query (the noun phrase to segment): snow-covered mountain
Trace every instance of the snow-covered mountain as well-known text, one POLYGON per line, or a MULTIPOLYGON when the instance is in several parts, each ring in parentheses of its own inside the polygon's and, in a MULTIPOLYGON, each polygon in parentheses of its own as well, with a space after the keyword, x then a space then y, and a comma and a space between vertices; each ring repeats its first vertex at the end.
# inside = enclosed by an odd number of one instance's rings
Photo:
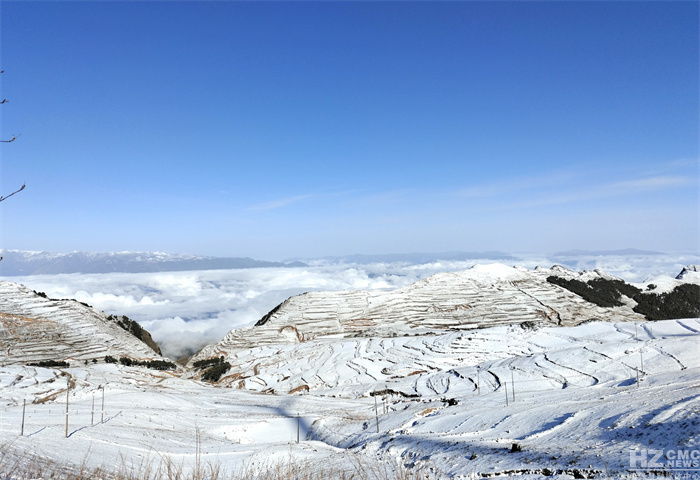
POLYGON ((161 359, 160 352, 148 333, 126 318, 107 315, 77 301, 50 299, 40 292, 35 292, 18 283, 2 281, 0 285, 0 363, 20 365, 43 362, 66 362, 70 364, 104 360, 107 355, 117 359, 124 356, 139 360, 161 359), (136 337, 134 331, 140 335, 141 339, 136 337))
POLYGON ((678 280, 689 281, 693 281, 700 284, 700 265, 689 265, 682 270, 675 278, 678 280))
POLYGON ((0 275, 5 276, 74 273, 112 273, 116 272, 135 273, 174 271, 231 269, 297 266, 302 264, 296 263, 267 262, 245 257, 232 257, 226 258, 152 252, 117 252, 101 253, 83 252, 61 253, 38 252, 11 250, 2 250, 0 254, 0 275))
MULTIPOLYGON (((601 272, 574 272, 561 267, 530 270, 495 264, 430 277, 392 292, 317 292, 292 297, 263 318, 256 327, 229 334, 226 339, 200 353, 199 359, 223 356, 214 366, 227 366, 219 383, 203 383, 198 368, 179 375, 116 364, 81 362, 60 370, 20 365, 4 356, 0 369, 0 472, 7 463, 19 477, 34 478, 16 466, 52 460, 81 472, 101 467, 100 477, 122 467, 148 470, 176 467, 191 478, 218 478, 198 469, 204 464, 228 472, 249 468, 258 474, 268 466, 290 465, 304 469, 284 478, 401 478, 391 468, 430 473, 429 478, 460 480, 491 477, 628 479, 661 477, 700 470, 700 464, 692 464, 700 444, 700 397, 697 392, 700 367, 700 318, 648 321, 633 311, 634 301, 625 297, 622 307, 602 308, 547 280, 549 276, 591 282, 617 280, 601 272), (101 396, 106 397, 104 414, 94 409, 101 396), (655 452, 670 453, 654 464, 655 452), (70 402, 70 416, 62 414, 70 402)), ((78 360, 143 348, 116 330, 110 319, 74 301, 53 301, 11 283, 1 282, 2 342, 32 361, 31 351, 47 351, 56 342, 67 342, 78 360), (106 343, 114 349, 97 351, 95 345, 106 343), (70 330, 76 339, 60 338, 70 330)))
POLYGON ((548 325, 570 326, 593 320, 618 321, 642 321, 645 317, 632 311, 631 305, 613 308, 602 308, 584 300, 579 296, 546 280, 550 275, 587 280, 595 278, 613 278, 601 272, 577 273, 557 265, 551 269, 538 268, 534 270, 497 264, 477 265, 466 271, 436 274, 406 287, 391 291, 370 291, 310 292, 289 298, 264 317, 253 327, 233 330, 219 343, 205 348, 196 358, 199 359, 254 346, 277 344, 293 344, 322 338, 373 337, 389 337, 441 333, 448 329, 465 330, 527 322, 548 325))
POLYGON ((594 321, 613 322, 646 322, 645 316, 632 310, 637 302, 622 295, 619 307, 601 307, 550 281, 552 277, 583 282, 624 282, 601 271, 574 272, 560 266, 530 270, 498 264, 475 266, 466 271, 437 274, 400 289, 388 291, 311 292, 289 298, 266 315, 253 327, 233 330, 220 342, 206 347, 189 361, 191 366, 204 360, 223 356, 232 367, 221 382, 256 391, 292 392, 297 389, 327 391, 337 394, 363 395, 381 383, 406 396, 445 393, 454 376, 463 377, 453 369, 477 364, 504 355, 531 355, 544 351, 538 346, 521 341, 531 331, 546 327, 570 327, 594 321), (490 340, 485 341, 480 330, 489 327, 508 327, 490 340))

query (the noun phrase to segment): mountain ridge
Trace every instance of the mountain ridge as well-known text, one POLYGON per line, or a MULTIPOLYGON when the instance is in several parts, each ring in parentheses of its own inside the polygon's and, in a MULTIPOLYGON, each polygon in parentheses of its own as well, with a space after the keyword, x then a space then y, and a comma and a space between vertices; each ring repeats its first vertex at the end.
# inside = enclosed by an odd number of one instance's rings
POLYGON ((572 279, 616 278, 602 272, 588 271, 578 273, 560 266, 530 270, 522 267, 511 267, 501 264, 477 265, 465 271, 436 274, 399 289, 390 291, 373 291, 309 292, 289 298, 273 309, 252 327, 232 330, 220 342, 206 347, 192 358, 191 362, 256 345, 295 344, 322 338, 373 337, 390 337, 425 334, 450 330, 470 330, 493 326, 525 323, 550 325, 571 326, 593 320, 624 321, 644 321, 644 317, 632 310, 631 300, 621 307, 607 308, 600 307, 561 287, 546 281, 551 274, 572 279))
POLYGON ((157 252, 78 252, 64 253, 36 252, 13 250, 1 250, 2 260, 0 264, 0 276, 18 276, 46 274, 97 273, 151 273, 177 271, 289 267, 305 266, 299 262, 273 262, 253 259, 249 257, 217 257, 157 252))
MULTIPOLYGON (((644 333, 658 328, 635 310, 636 302, 624 292, 636 296, 640 289, 600 270, 576 272, 562 266, 530 269, 491 263, 456 272, 439 273, 392 291, 350 291, 310 292, 288 298, 265 315, 252 327, 231 330, 220 342, 207 346, 189 360, 185 376, 217 382, 222 386, 273 394, 277 393, 361 397, 378 390, 406 398, 422 397, 472 388, 478 380, 478 367, 505 352, 509 358, 537 358, 550 344, 530 344, 527 339, 539 332, 548 332, 552 340, 568 342, 572 331, 580 327, 608 332, 603 335, 635 335, 639 325, 644 333), (595 294, 583 296, 553 282, 552 277, 587 286, 595 294), (612 307, 595 304, 599 295, 611 292, 619 298, 612 307), (497 355, 487 347, 495 338, 500 344, 497 355)), ((543 356, 534 363, 539 368, 550 369, 552 357, 543 356)), ((691 285, 669 277, 669 285, 691 285)), ((697 290, 700 279, 694 278, 692 286, 697 290)), ((567 366, 578 372, 585 366, 567 366)), ((502 382, 494 377, 498 387, 502 382)))

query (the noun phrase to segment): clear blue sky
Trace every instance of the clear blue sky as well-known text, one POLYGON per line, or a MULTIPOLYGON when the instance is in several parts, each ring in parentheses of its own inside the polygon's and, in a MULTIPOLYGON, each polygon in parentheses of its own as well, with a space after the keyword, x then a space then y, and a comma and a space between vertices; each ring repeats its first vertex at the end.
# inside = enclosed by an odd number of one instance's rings
POLYGON ((274 259, 332 254, 462 250, 550 251, 631 247, 667 251, 698 251, 699 3, 695 2, 35 2, 1 2, 1 97, 10 101, 0 107, 2 138, 22 134, 15 142, 1 145, 0 183, 5 196, 26 181, 27 190, 0 204, 2 248, 57 251, 147 250, 274 259))

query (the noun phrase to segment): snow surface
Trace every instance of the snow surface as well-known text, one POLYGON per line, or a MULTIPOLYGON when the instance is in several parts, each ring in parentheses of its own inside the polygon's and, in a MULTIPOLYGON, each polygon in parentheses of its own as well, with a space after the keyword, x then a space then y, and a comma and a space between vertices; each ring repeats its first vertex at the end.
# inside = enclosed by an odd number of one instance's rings
POLYGON ((229 355, 252 346, 291 344, 318 340, 329 337, 338 338, 356 336, 392 337, 443 332, 447 329, 467 330, 507 324, 533 323, 549 325, 573 325, 592 320, 621 321, 642 321, 645 317, 633 311, 630 305, 612 308, 602 308, 584 300, 579 296, 546 280, 548 276, 555 275, 588 280, 601 277, 613 278, 601 272, 585 272, 578 274, 562 267, 528 269, 497 264, 472 266, 469 270, 436 274, 399 289, 390 291, 362 290, 332 292, 311 292, 289 298, 254 327, 232 330, 220 342, 206 347, 193 358, 191 362, 223 354, 229 355))
POLYGON ((700 440, 700 318, 636 323, 592 322, 573 327, 549 327, 529 330, 516 326, 500 326, 473 332, 459 332, 394 339, 364 338, 318 344, 314 351, 297 350, 304 345, 282 346, 269 358, 263 350, 243 355, 242 360, 282 358, 285 371, 275 371, 271 364, 258 366, 260 380, 278 385, 316 382, 323 387, 299 394, 263 394, 207 385, 169 373, 106 364, 63 370, 71 377, 69 435, 65 438, 66 381, 59 370, 16 366, 0 367, 0 441, 4 451, 42 456, 65 462, 112 468, 124 464, 136 468, 144 462, 156 463, 166 458, 191 470, 199 462, 215 462, 228 471, 293 458, 350 469, 357 458, 395 458, 406 464, 431 464, 443 478, 475 478, 482 475, 528 473, 531 479, 547 475, 546 469, 569 471, 559 478, 571 478, 574 469, 603 478, 632 477, 629 453, 647 449, 695 449, 700 440), (368 393, 386 389, 421 395, 415 399, 396 394, 378 396, 378 428, 375 418, 375 399, 368 393), (27 400, 24 436, 20 436, 23 401, 27 400), (102 385, 105 393, 105 422, 100 424, 102 385), (285 357, 287 348, 296 348, 295 359, 285 357), (513 442, 519 444, 523 451, 510 453, 513 442), (301 442, 296 444, 298 424, 301 442))
MULTIPOLYGON (((497 265, 479 265, 467 271, 438 274, 390 291, 315 292, 290 299, 264 326, 233 333, 204 352, 201 357, 224 355, 232 367, 217 386, 199 382, 199 372, 162 372, 102 363, 66 369, 50 369, 17 365, 22 358, 50 353, 57 334, 72 339, 61 344, 76 359, 96 359, 105 353, 105 341, 117 353, 132 348, 128 334, 105 320, 105 316, 73 301, 50 301, 18 285, 0 282, 4 328, 0 340, 36 349, 13 348, 21 356, 0 356, 0 458, 51 459, 67 465, 137 470, 166 461, 190 471, 203 464, 215 464, 230 472, 288 461, 307 461, 318 472, 330 465, 352 472, 359 461, 432 467, 436 478, 477 478, 488 476, 539 478, 558 472, 557 477, 638 478, 630 458, 652 450, 700 452, 700 318, 644 322, 626 306, 601 310, 545 280, 550 273, 586 279, 606 275, 594 269, 580 274, 563 267, 531 270, 497 265), (68 435, 66 439, 65 398, 69 399, 68 435), (101 405, 103 391, 105 399, 104 423, 101 405)), ((175 275, 157 277, 178 287, 183 295, 202 295, 206 290, 198 279, 175 275)), ((657 467, 651 476, 685 472, 657 467)))

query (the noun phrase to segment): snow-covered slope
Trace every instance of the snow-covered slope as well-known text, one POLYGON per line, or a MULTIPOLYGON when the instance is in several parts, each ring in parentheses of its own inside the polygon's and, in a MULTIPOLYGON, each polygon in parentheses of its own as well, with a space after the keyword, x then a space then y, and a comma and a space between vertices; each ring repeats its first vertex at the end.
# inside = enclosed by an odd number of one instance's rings
MULTIPOLYGON (((700 438, 700 318, 648 322, 631 311, 632 300, 622 307, 600 308, 545 280, 550 275, 587 280, 610 277, 597 271, 578 273, 559 267, 531 270, 488 264, 457 273, 435 275, 393 292, 349 292, 304 294, 290 299, 261 320, 259 326, 230 334, 221 343, 208 347, 198 358, 224 355, 231 367, 217 385, 202 383, 193 369, 184 375, 101 363, 58 370, 15 365, 17 358, 2 357, 0 369, 0 474, 3 457, 28 463, 48 459, 85 468, 158 468, 168 461, 199 478, 216 478, 196 471, 199 465, 211 465, 229 472, 250 466, 302 463, 313 478, 339 478, 341 472, 353 472, 357 478, 396 478, 368 468, 358 472, 357 465, 399 464, 429 469, 431 478, 461 480, 492 477, 545 478, 655 478, 685 472, 668 467, 646 468, 652 450, 697 455, 700 438), (70 399, 69 427, 66 435, 66 399, 70 399), (104 422, 99 407, 102 394, 106 396, 104 422)), ((20 357, 55 351, 54 344, 81 360, 124 351, 133 356, 139 347, 104 316, 74 301, 51 301, 15 284, 0 283, 0 312, 5 312, 0 340, 20 357)))
MULTIPOLYGON (((377 461, 429 468, 433 479, 515 478, 604 479, 661 478, 675 473, 664 461, 662 468, 646 468, 655 450, 697 455, 700 438, 700 320, 688 319, 642 323, 592 322, 573 327, 547 327, 531 330, 512 325, 467 332, 384 340, 361 338, 315 344, 316 349, 298 350, 295 371, 260 374, 265 381, 279 374, 277 385, 283 385, 283 375, 291 374, 294 382, 323 380, 328 387, 295 394, 259 395, 232 388, 216 388, 161 372, 103 364, 64 370, 71 378, 69 438, 65 438, 66 380, 50 369, 13 366, 0 367, 0 442, 5 452, 31 462, 34 455, 89 468, 156 468, 163 459, 190 472, 200 465, 213 465, 229 472, 252 466, 309 462, 305 470, 316 478, 339 478, 339 472, 377 461), (420 399, 391 393, 403 389, 421 393, 420 399), (24 436, 20 436, 24 399, 27 403, 24 436), (103 391, 106 397, 103 423, 100 405, 103 391), (351 391, 365 396, 348 398, 351 391), (371 398, 367 392, 385 392, 371 398)), ((285 360, 286 346, 279 353, 262 349, 255 353, 259 359, 275 354, 285 360)), ((400 478, 377 474, 355 478, 400 478)))
POLYGON ((680 273, 673 277, 666 275, 655 276, 647 279, 641 284, 636 285, 648 292, 657 293, 668 293, 678 286, 687 283, 700 285, 700 266, 696 265, 688 265, 682 269, 680 273))
POLYGON ((678 280, 691 281, 695 283, 700 283, 700 265, 689 265, 682 270, 675 278, 678 280))
POLYGON ((294 345, 257 346, 229 353, 225 358, 233 366, 220 383, 248 390, 271 393, 310 392, 314 394, 355 398, 376 391, 389 390, 403 397, 456 396, 498 390, 513 377, 529 391, 591 386, 614 381, 623 382, 634 376, 637 368, 650 372, 656 363, 675 365, 682 369, 697 362, 696 355, 700 354, 696 337, 665 346, 658 346, 656 340, 666 333, 676 335, 697 330, 697 322, 678 321, 678 324, 592 322, 588 328, 570 327, 550 327, 534 329, 519 325, 503 326, 475 331, 389 338, 319 339, 294 345), (620 345, 631 339, 641 342, 621 349, 620 345), (640 353, 647 358, 641 366, 640 353))
POLYGON ((117 325, 114 318, 78 302, 73 300, 56 300, 47 298, 19 284, 11 282, 0 282, 0 364, 24 364, 45 361, 66 361, 70 363, 97 360, 102 361, 107 354, 118 359, 121 355, 136 359, 152 359, 161 357, 154 350, 133 335, 117 325))
POLYGON ((194 360, 226 354, 260 345, 294 344, 323 338, 372 337, 391 337, 443 332, 448 329, 467 330, 492 326, 517 324, 528 322, 549 325, 570 326, 593 320, 618 321, 642 321, 643 316, 632 311, 629 305, 613 308, 601 308, 546 280, 551 275, 588 280, 595 278, 614 278, 597 271, 577 273, 558 266, 549 269, 539 268, 534 270, 497 264, 477 265, 466 271, 436 274, 406 287, 392 291, 310 292, 290 298, 270 312, 254 327, 231 331, 221 342, 204 348, 194 360))

